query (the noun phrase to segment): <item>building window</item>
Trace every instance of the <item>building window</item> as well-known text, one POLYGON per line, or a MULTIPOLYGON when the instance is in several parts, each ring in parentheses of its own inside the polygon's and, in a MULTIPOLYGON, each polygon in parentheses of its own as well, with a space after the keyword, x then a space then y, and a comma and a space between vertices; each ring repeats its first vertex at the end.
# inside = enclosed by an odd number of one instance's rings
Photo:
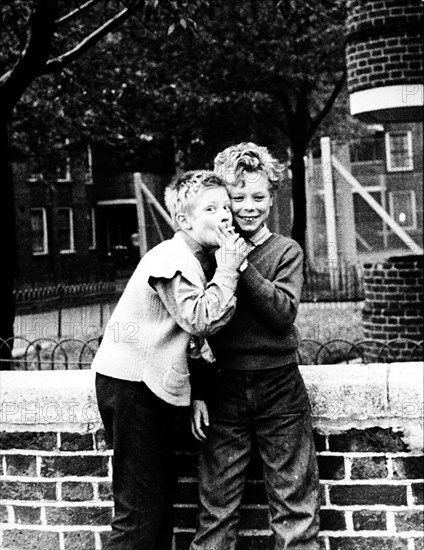
POLYGON ((62 151, 61 151, 59 160, 57 165, 56 172, 57 182, 71 182, 71 163, 69 153, 69 139, 65 139, 65 144, 62 151))
POLYGON ((93 176, 93 166, 92 149, 90 144, 87 144, 86 154, 87 162, 86 161, 87 168, 86 183, 88 184, 92 184, 94 183, 93 176))
POLYGON ((417 225, 416 212, 416 203, 415 192, 411 190, 412 191, 395 191, 389 193, 389 204, 391 216, 403 229, 416 229, 417 225))
POLYGON ((89 245, 89 249, 96 249, 96 226, 95 209, 93 208, 89 208, 88 210, 87 217, 88 225, 89 245))
POLYGON ((41 165, 39 159, 34 159, 29 161, 28 160, 29 173, 29 177, 28 175, 27 181, 31 183, 36 183, 41 182, 43 181, 43 177, 41 165))
POLYGON ((45 208, 33 208, 30 212, 31 222, 32 244, 32 255, 44 255, 48 253, 47 219, 46 212, 45 208))
POLYGON ((61 254, 71 253, 75 252, 74 241, 74 232, 73 215, 72 208, 58 208, 58 228, 57 232, 59 245, 59 250, 61 254))
POLYGON ((410 131, 404 131, 400 132, 390 132, 386 133, 386 152, 387 170, 391 172, 398 171, 406 171, 413 170, 412 139, 412 135, 410 131))
POLYGON ((382 136, 377 138, 377 136, 373 138, 365 138, 353 141, 350 145, 350 159, 352 163, 364 163, 368 162, 372 163, 380 161, 384 162, 384 140, 382 136))

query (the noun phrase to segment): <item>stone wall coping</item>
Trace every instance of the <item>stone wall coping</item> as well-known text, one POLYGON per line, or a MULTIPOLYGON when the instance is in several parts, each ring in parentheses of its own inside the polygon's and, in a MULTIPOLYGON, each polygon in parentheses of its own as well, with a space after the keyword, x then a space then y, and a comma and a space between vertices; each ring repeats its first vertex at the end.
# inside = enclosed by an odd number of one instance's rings
MULTIPOLYGON (((309 365, 300 367, 310 398, 314 423, 317 430, 323 433, 338 433, 349 428, 386 427, 409 428, 415 432, 422 431, 423 413, 423 362, 402 363, 384 364, 359 364, 309 365)), ((2 371, 0 375, 1 429, 8 432, 46 431, 83 433, 94 432, 101 427, 94 389, 95 373, 89 370, 54 371, 2 371)))

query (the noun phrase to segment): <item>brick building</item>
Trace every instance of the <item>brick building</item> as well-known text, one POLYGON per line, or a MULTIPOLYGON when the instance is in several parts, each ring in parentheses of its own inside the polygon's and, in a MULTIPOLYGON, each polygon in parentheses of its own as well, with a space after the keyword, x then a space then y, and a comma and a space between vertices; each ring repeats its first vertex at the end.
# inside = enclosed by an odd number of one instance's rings
MULTIPOLYGON (((18 286, 82 282, 96 280, 103 280, 130 273, 139 259, 139 251, 130 237, 139 230, 133 176, 130 172, 118 171, 119 161, 111 155, 95 155, 89 146, 84 147, 68 145, 65 154, 57 156, 57 165, 41 168, 28 160, 14 164, 15 203, 18 251, 18 286)), ((145 204, 145 221, 149 248, 170 234, 170 229, 158 217, 153 217, 150 205, 145 204)), ((157 197, 163 196, 163 190, 171 175, 150 173, 143 174, 143 179, 157 197)))
POLYGON ((99 267, 99 257, 96 226, 96 199, 91 164, 90 150, 87 151, 70 151, 66 153, 64 161, 53 168, 41 170, 37 164, 29 161, 14 164, 16 231, 18 246, 18 280, 21 284, 43 282, 55 283, 66 280, 74 281, 81 277, 81 271, 86 270, 85 278, 95 278, 99 267))
MULTIPOLYGON (((423 243, 423 143, 422 124, 414 122, 374 125, 375 130, 367 138, 363 138, 346 143, 332 142, 332 152, 348 171, 355 177, 360 184, 408 234, 415 243, 423 243)), ((337 224, 341 232, 346 232, 346 208, 338 208, 338 198, 349 192, 352 197, 350 205, 352 212, 350 216, 356 241, 356 258, 359 262, 386 257, 390 255, 412 252, 408 248, 373 209, 365 201, 360 194, 339 178, 334 177, 334 188, 337 224)), ((324 188, 321 159, 314 159, 309 165, 307 182, 309 209, 308 223, 310 256, 316 260, 322 259, 327 262, 327 245, 324 188)))

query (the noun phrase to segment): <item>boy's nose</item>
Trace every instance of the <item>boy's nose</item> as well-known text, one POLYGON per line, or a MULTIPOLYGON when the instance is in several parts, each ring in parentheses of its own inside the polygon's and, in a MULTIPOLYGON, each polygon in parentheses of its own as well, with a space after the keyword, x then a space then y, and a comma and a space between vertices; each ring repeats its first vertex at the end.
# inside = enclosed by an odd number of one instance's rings
POLYGON ((245 199, 244 203, 243 204, 243 209, 246 210, 252 210, 254 209, 254 205, 252 200, 250 199, 245 199))
POLYGON ((222 210, 221 219, 224 223, 225 222, 229 221, 231 219, 231 215, 229 211, 225 209, 222 210))

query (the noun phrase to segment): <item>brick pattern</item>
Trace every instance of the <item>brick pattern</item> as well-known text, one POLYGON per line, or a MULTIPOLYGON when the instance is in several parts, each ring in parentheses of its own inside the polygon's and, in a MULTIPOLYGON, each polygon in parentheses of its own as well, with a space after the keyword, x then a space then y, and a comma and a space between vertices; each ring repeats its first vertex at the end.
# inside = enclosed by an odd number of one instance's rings
POLYGON ((413 84, 422 83, 422 56, 423 52, 421 31, 422 25, 422 4, 420 0, 372 0, 365 3, 360 0, 349 0, 347 25, 348 33, 348 43, 346 53, 348 73, 348 85, 350 93, 370 88, 390 85, 413 84))
POLYGON ((0 436, 0 461, 3 473, 0 487, 1 501, 0 512, 2 524, 0 547, 15 550, 26 548, 30 550, 93 550, 101 547, 101 536, 108 533, 113 511, 111 484, 111 451, 107 448, 103 429, 93 434, 61 433, 38 433, 34 432, 12 433, 3 432, 0 436))
POLYGON ((391 349, 395 349, 399 360, 410 360, 412 351, 417 347, 406 340, 423 341, 423 255, 402 259, 395 259, 373 264, 365 264, 363 277, 365 301, 362 312, 364 333, 365 338, 375 340, 367 345, 367 361, 391 360, 389 349, 384 351, 387 356, 379 357, 379 353, 383 344, 391 340, 400 338, 405 340, 391 345, 391 349))
MULTIPOLYGON (((57 434, 53 437, 35 433, 3 433, 0 438, 3 471, 0 512, 3 538, 0 546, 9 550, 28 548, 32 550, 100 550, 108 537, 113 508, 111 485, 111 452, 105 445, 104 431, 100 430, 94 434, 57 434), (34 443, 28 450, 27 441, 40 441, 39 450, 34 443)), ((423 456, 409 451, 402 432, 381 428, 351 429, 339 434, 327 435, 315 434, 321 483, 321 549, 331 550, 403 548, 409 550, 420 550, 424 483, 423 456)), ((197 518, 197 469, 196 444, 186 433, 182 433, 177 459, 180 476, 175 513, 175 528, 176 550, 187 550, 194 534, 197 518)), ((268 524, 268 511, 259 454, 256 450, 250 465, 240 522, 241 536, 240 550, 272 550, 273 543, 268 524)))

